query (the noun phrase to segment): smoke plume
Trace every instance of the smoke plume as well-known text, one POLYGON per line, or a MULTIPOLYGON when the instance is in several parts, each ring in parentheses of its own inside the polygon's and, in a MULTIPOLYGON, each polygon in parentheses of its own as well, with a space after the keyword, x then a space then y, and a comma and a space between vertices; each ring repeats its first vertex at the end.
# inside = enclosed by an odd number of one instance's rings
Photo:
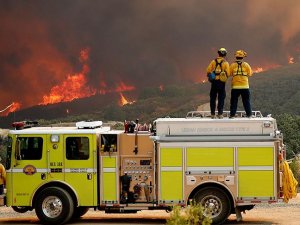
POLYGON ((72 100, 72 90, 77 93, 75 98, 121 90, 120 86, 137 91, 149 86, 157 87, 169 84, 183 82, 198 82, 204 79, 206 66, 216 55, 218 48, 225 47, 228 51, 228 61, 234 61, 234 52, 239 49, 244 49, 248 54, 247 60, 253 68, 270 68, 287 64, 292 61, 298 63, 300 54, 300 29, 299 22, 300 0, 222 0, 218 1, 202 0, 181 1, 177 0, 158 1, 138 0, 109 0, 105 1, 85 0, 36 1, 0 0, 0 72, 1 76, 0 89, 0 106, 4 107, 14 102, 20 103, 23 108, 39 104, 53 103, 52 94, 61 93, 71 87, 66 96, 59 96, 59 101, 72 100), (84 82, 77 86, 73 82, 77 75, 84 82), (88 48, 88 56, 83 62, 81 52, 88 48))

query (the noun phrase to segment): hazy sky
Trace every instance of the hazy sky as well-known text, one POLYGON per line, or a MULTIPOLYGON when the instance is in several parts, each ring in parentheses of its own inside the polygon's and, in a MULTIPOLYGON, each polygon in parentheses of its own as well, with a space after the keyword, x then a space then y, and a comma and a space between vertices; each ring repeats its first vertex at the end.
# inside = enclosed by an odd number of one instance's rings
POLYGON ((220 0, 216 1, 206 0, 72 0, 37 1, 29 0, 0 0, 0 110, 14 101, 20 103, 23 108, 41 103, 44 96, 49 96, 56 88, 68 89, 68 82, 73 82, 71 77, 82 75, 81 86, 71 90, 81 92, 86 91, 90 94, 99 93, 100 90, 114 90, 121 84, 133 87, 138 90, 146 86, 155 86, 184 82, 198 82, 204 79, 206 67, 210 60, 216 57, 218 48, 225 47, 229 53, 227 58, 231 63, 235 50, 244 49, 248 54, 247 60, 253 68, 265 68, 288 64, 289 58, 293 57, 295 62, 300 61, 300 0, 220 0), (88 56, 82 61, 82 52, 87 52, 88 56))

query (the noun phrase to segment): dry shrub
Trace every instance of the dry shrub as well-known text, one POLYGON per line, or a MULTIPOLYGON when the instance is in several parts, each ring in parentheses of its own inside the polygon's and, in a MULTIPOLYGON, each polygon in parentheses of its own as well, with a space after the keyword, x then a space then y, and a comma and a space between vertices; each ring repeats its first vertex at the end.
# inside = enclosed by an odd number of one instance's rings
POLYGON ((204 208, 199 204, 195 204, 193 203, 187 207, 183 209, 182 208, 178 206, 174 206, 169 219, 167 221, 167 225, 209 225, 213 222, 209 216, 205 216, 204 213, 204 208))

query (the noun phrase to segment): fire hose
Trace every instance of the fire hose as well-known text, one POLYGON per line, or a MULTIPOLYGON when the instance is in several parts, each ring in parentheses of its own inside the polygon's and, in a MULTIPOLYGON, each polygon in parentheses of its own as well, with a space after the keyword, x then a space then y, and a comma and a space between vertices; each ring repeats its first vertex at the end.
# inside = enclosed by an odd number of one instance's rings
POLYGON ((283 188, 284 202, 288 203, 289 199, 293 198, 297 196, 297 187, 298 183, 293 174, 286 160, 283 163, 283 188))

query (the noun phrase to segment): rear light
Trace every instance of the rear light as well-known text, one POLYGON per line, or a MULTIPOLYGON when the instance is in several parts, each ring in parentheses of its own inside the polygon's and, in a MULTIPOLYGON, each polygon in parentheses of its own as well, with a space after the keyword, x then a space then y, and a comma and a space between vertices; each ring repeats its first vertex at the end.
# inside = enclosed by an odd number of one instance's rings
POLYGON ((281 186, 279 194, 280 199, 281 198, 285 197, 284 196, 283 190, 281 186))

